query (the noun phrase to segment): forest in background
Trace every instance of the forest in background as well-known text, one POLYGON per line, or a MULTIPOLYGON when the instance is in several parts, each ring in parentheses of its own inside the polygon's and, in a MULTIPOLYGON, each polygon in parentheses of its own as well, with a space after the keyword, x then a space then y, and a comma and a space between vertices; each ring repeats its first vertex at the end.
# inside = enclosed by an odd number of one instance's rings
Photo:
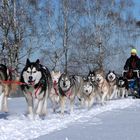
POLYGON ((0 3, 0 62, 15 70, 19 73, 24 66, 27 58, 29 58, 34 62, 38 57, 42 64, 46 65, 50 70, 56 70, 67 71, 73 74, 84 75, 90 70, 100 68, 107 70, 112 69, 118 72, 122 70, 124 63, 129 55, 130 49, 137 46, 136 45, 139 41, 139 23, 134 14, 134 10, 135 4, 133 0, 1 0, 0 3))

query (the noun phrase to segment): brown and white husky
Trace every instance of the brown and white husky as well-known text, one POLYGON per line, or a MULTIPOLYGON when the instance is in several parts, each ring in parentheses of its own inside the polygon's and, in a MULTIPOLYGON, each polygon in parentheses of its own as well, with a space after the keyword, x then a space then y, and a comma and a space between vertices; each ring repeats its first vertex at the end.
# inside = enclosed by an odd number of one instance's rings
POLYGON ((52 102, 53 106, 53 110, 55 113, 56 109, 56 106, 59 102, 60 101, 59 94, 58 85, 58 81, 61 75, 61 72, 59 71, 53 71, 51 72, 52 82, 53 82, 51 92, 49 96, 49 97, 52 102))

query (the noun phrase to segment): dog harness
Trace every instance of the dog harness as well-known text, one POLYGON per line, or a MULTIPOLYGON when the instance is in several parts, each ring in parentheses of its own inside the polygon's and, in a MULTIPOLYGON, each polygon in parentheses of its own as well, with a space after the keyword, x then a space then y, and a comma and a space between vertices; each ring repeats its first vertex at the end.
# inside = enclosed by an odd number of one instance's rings
POLYGON ((57 93, 58 89, 58 85, 56 81, 53 83, 53 87, 55 91, 56 95, 58 95, 58 91, 57 93))
POLYGON ((66 91, 61 91, 61 93, 62 95, 68 97, 69 99, 72 94, 72 92, 71 87, 66 91))
POLYGON ((71 88, 66 92, 66 95, 69 99, 72 94, 72 92, 71 88))
MULTIPOLYGON (((35 93, 35 98, 37 98, 37 96, 39 93, 38 94, 39 89, 43 86, 41 85, 39 85, 35 90, 34 95, 35 93)), ((29 94, 32 96, 34 88, 33 87, 26 93, 29 94)))

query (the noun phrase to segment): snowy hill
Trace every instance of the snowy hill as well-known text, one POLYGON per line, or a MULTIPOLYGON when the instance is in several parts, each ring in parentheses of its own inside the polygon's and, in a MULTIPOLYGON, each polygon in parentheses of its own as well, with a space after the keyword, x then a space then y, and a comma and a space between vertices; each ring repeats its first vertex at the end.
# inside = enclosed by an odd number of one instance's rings
MULTIPOLYGON (((47 140, 45 139, 53 140, 57 139, 58 140, 74 140, 79 139, 83 140, 104 139, 105 137, 111 140, 112 139, 121 139, 123 140, 124 134, 128 137, 125 139, 131 140, 132 137, 129 136, 132 131, 134 131, 135 125, 137 129, 136 132, 139 132, 140 120, 139 122, 140 110, 140 100, 129 99, 125 99, 110 101, 108 101, 106 105, 102 106, 98 105, 93 106, 92 110, 82 109, 76 106, 73 114, 71 115, 67 113, 63 116, 58 113, 54 114, 49 106, 49 112, 47 117, 43 119, 38 118, 35 120, 30 120, 25 116, 26 110, 26 103, 24 98, 13 98, 9 100, 9 107, 10 113, 0 113, 0 140, 25 140, 32 139, 47 140), (118 131, 119 137, 114 131, 118 131), (129 122, 132 127, 129 127, 129 122), (124 123, 118 123, 122 122, 122 118, 124 123), (132 119, 135 118, 137 119, 132 119)), ((135 137, 136 139, 139 137, 135 137)))

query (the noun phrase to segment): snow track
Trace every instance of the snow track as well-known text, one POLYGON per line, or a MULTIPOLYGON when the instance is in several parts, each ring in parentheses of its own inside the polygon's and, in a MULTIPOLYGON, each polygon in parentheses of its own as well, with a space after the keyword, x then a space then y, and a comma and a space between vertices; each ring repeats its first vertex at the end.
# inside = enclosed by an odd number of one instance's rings
POLYGON ((71 114, 65 113, 64 117, 59 114, 61 113, 55 113, 57 114, 52 113, 52 109, 49 109, 49 113, 47 117, 43 119, 38 118, 38 119, 33 120, 29 120, 24 113, 26 109, 26 104, 24 99, 22 98, 16 98, 9 100, 10 112, 6 114, 7 113, 1 113, 0 116, 0 140, 26 140, 36 138, 42 135, 45 135, 51 133, 55 131, 64 129, 65 128, 74 123, 83 123, 86 121, 90 120, 91 118, 95 119, 95 123, 96 125, 96 121, 98 125, 99 121, 96 117, 98 115, 105 112, 117 109, 123 109, 129 107, 129 106, 137 104, 138 100, 130 99, 125 99, 108 101, 106 105, 102 106, 98 105, 93 106, 90 110, 84 109, 80 109, 79 107, 75 106, 74 111, 74 113, 70 115, 71 114))

